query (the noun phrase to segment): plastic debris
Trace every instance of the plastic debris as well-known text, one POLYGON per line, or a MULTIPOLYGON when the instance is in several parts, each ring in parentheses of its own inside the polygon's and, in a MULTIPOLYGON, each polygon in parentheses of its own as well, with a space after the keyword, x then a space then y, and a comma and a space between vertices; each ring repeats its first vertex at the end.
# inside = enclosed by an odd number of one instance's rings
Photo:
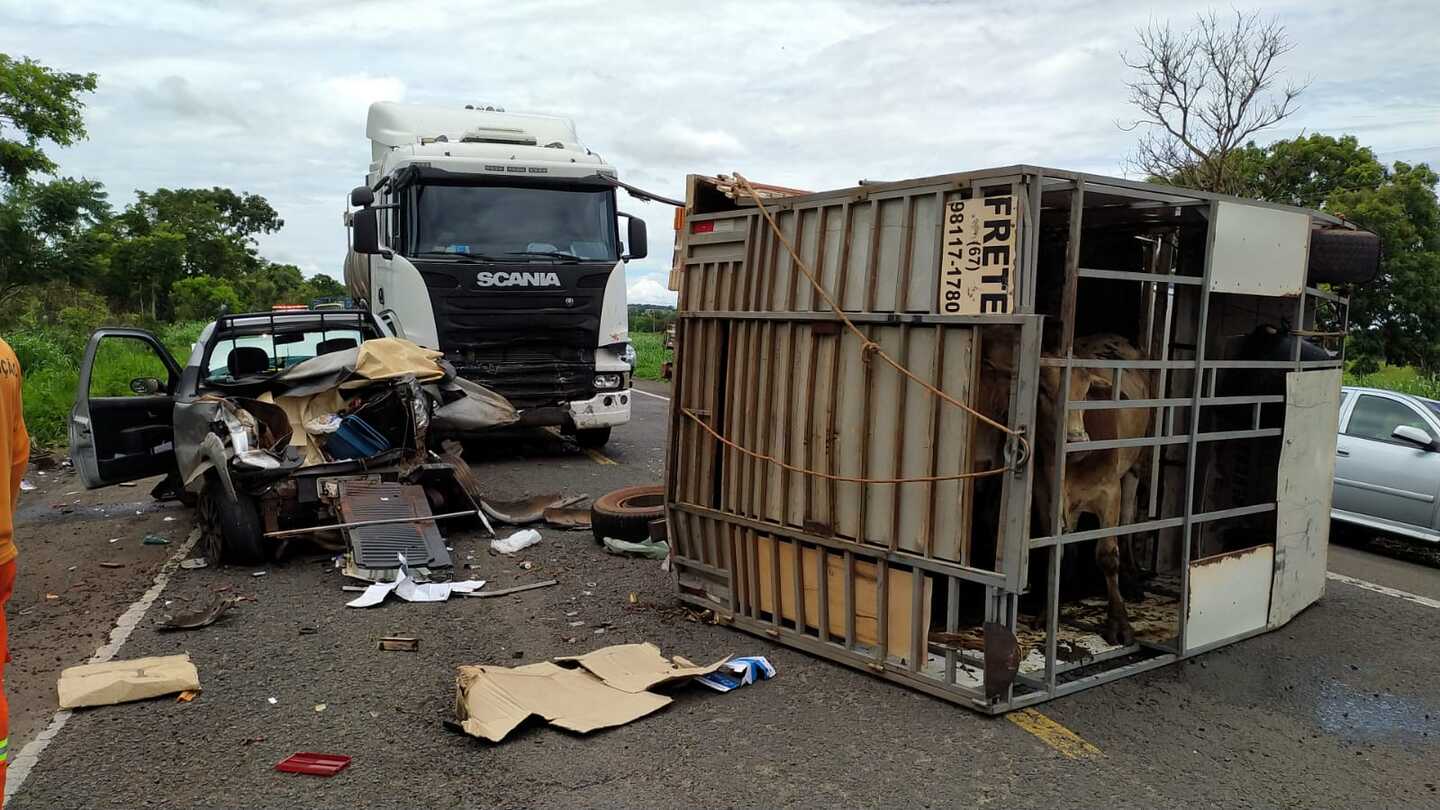
POLYGON ((147 545, 169 545, 169 540, 164 537, 154 534, 146 534, 142 540, 142 544, 147 545))
POLYGON ((252 572, 251 577, 262 577, 268 575, 268 571, 262 571, 258 571, 252 572))
POLYGON ((668 559, 669 554, 669 547, 666 541, 655 541, 635 542, 606 537, 603 541, 605 549, 610 553, 660 560, 668 559))
POLYGON ((270 697, 267 699, 269 704, 274 705, 278 704, 278 699, 274 697, 270 697))
POLYGON ((767 680, 775 676, 776 670, 764 656, 747 656, 729 659, 716 671, 696 678, 697 682, 723 693, 760 680, 767 680))
POLYGON ((378 649, 384 651, 400 651, 417 652, 419 647, 419 639, 411 637, 384 637, 379 640, 378 649))
POLYGON ((491 549, 502 554, 512 554, 537 543, 542 539, 538 531, 532 529, 518 530, 507 537, 492 539, 491 544, 491 549))
POLYGON ((348 767, 351 761, 350 756, 298 751, 275 765, 276 771, 318 776, 331 777, 348 767))
POLYGON ((314 712, 319 713, 324 712, 328 707, 326 703, 322 703, 314 705, 314 712))
POLYGON ((208 559, 203 557, 199 557, 182 560, 179 566, 183 569, 191 570, 204 568, 208 567, 208 559))
POLYGON ((198 690, 186 690, 181 692, 177 695, 176 702, 182 702, 187 703, 192 701, 198 696, 199 692, 198 690))
POLYGON ((36 485, 35 485, 28 480, 22 479, 20 483, 20 491, 25 492, 33 491, 37 489, 36 485))

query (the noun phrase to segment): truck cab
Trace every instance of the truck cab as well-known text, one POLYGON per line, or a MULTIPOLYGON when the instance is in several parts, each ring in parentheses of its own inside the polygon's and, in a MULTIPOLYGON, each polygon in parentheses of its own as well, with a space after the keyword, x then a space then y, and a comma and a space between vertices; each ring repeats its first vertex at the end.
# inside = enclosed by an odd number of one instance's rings
POLYGON ((352 191, 344 219, 352 234, 344 274, 351 296, 401 336, 443 353, 461 376, 501 393, 522 412, 521 424, 560 427, 586 446, 604 445, 612 427, 629 421, 630 368, 624 359, 628 338, 624 262, 647 255, 644 221, 617 210, 616 171, 578 141, 573 123, 564 118, 508 113, 492 108, 460 108, 380 102, 370 106, 367 128, 373 151, 365 185, 352 191))

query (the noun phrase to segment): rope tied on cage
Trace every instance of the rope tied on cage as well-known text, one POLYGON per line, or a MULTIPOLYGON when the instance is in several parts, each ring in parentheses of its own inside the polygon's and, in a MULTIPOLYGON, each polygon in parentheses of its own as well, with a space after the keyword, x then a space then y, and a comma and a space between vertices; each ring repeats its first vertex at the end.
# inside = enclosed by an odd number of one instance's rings
POLYGON ((747 197, 754 202, 772 232, 785 248, 796 268, 803 274, 818 295, 849 332, 861 341, 860 356, 865 364, 877 357, 933 396, 967 413, 983 424, 1007 435, 1018 445, 1014 452, 1006 452, 1011 461, 1004 466, 986 470, 943 475, 884 478, 878 479, 833 474, 792 465, 774 457, 742 446, 722 435, 691 410, 682 407, 682 413, 720 443, 746 456, 778 466, 788 471, 832 481, 865 484, 898 484, 968 479, 1000 475, 1015 469, 1027 462, 1031 454, 1030 444, 1022 431, 1002 424, 923 379, 892 357, 853 322, 819 281, 808 264, 799 254, 751 183, 742 174, 734 173, 734 180, 747 197))

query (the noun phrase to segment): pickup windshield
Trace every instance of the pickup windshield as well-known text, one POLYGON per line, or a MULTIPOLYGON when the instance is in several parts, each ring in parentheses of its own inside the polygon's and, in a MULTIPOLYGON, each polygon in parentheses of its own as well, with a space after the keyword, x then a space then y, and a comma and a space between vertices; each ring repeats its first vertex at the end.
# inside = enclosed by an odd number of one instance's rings
POLYGON ((523 262, 553 260, 617 261, 613 189, 582 187, 557 188, 551 187, 425 185, 416 188, 416 230, 413 254, 468 254, 494 260, 523 262))
POLYGON ((355 347, 368 338, 355 328, 327 328, 329 329, 275 334, 252 334, 221 338, 214 346, 207 361, 205 379, 214 382, 232 382, 238 379, 271 373, 285 369, 318 355, 355 347))

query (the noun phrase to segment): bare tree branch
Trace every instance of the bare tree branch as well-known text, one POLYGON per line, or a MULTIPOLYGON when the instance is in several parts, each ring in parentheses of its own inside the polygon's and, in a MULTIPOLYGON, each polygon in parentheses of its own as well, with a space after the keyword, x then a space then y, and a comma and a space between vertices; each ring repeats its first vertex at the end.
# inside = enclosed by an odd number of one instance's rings
POLYGON ((1138 74, 1128 85, 1130 103, 1138 110, 1138 117, 1128 124, 1116 124, 1127 131, 1144 129, 1129 164, 1145 173, 1213 191, 1232 193, 1239 191, 1230 173, 1232 157, 1257 132, 1276 125, 1297 111, 1296 100, 1307 84, 1287 84, 1278 92, 1273 88, 1280 70, 1277 61, 1293 48, 1284 28, 1276 20, 1236 11, 1232 22, 1213 13, 1198 15, 1194 28, 1178 33, 1167 23, 1150 25, 1137 31, 1139 47, 1136 57, 1120 54, 1125 66, 1138 74))

